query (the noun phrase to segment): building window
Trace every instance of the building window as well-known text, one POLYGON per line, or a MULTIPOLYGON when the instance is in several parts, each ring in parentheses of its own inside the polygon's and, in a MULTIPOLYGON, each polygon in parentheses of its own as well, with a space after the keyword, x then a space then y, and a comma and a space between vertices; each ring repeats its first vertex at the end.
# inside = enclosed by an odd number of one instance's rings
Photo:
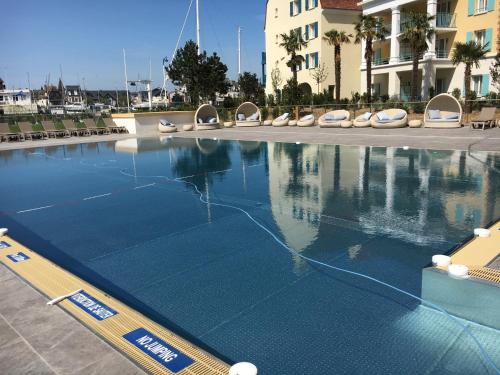
POLYGON ((477 30, 479 31, 475 31, 475 40, 478 44, 483 45, 485 44, 485 30, 477 30))
POLYGON ((487 0, 477 0, 477 4, 476 13, 483 13, 487 11, 487 0))
POLYGON ((483 86, 482 77, 483 79, 482 75, 478 75, 476 76, 472 76, 472 91, 474 91, 475 92, 477 96, 481 96, 482 90, 482 84, 483 86))
POLYGON ((305 4, 306 10, 310 10, 315 8, 318 7, 318 0, 305 0, 305 4))
POLYGON ((308 40, 314 39, 318 37, 318 22, 314 22, 314 23, 306 25, 305 30, 305 38, 306 42, 308 40))
POLYGON ((290 16, 295 16, 301 13, 302 9, 302 0, 294 0, 290 2, 290 16))
POLYGON ((276 34, 276 42, 274 43, 278 44, 279 42, 279 36, 280 35, 276 34))
POLYGON ((278 18, 278 8, 275 8, 275 18, 278 18))
POLYGON ((314 52, 314 53, 308 54, 307 53, 305 58, 306 64, 306 68, 309 69, 313 69, 318 67, 319 65, 319 56, 318 52, 314 52))

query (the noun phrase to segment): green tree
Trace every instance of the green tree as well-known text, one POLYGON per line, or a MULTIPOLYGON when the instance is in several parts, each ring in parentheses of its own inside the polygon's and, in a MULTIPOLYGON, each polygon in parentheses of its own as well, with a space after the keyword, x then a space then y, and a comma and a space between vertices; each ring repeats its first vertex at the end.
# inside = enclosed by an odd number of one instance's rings
POLYGON ((303 56, 296 53, 307 46, 307 42, 303 40, 302 35, 296 30, 291 30, 289 34, 284 33, 280 34, 281 42, 279 46, 285 48, 286 52, 290 57, 289 62, 288 60, 287 65, 292 70, 293 78, 297 83, 297 67, 301 65, 304 60, 303 56))
POLYGON ((359 20, 355 25, 355 43, 361 43, 362 40, 365 40, 365 51, 364 56, 366 60, 366 85, 367 103, 371 103, 372 62, 373 54, 373 44, 374 40, 384 40, 388 32, 380 19, 369 15, 361 15, 359 16, 359 20))
POLYGON ((238 85, 240 92, 243 97, 244 101, 256 101, 259 94, 260 89, 260 85, 256 73, 253 74, 249 72, 243 72, 238 79, 238 85))
POLYGON ((418 97, 418 81, 419 59, 422 54, 428 50, 427 38, 428 40, 434 35, 435 31, 430 22, 435 19, 435 16, 430 16, 425 13, 410 11, 407 16, 407 22, 405 22, 402 32, 401 41, 409 45, 412 55, 411 95, 411 100, 415 101, 418 97))
POLYGON ((4 90, 6 87, 4 82, 2 78, 0 78, 0 90, 4 90))
POLYGON ((216 93, 226 94, 229 84, 226 76, 227 66, 221 62, 220 58, 216 53, 208 57, 205 51, 199 56, 196 43, 191 40, 186 43, 184 47, 179 49, 174 58, 166 70, 175 85, 185 87, 187 95, 193 104, 198 104, 200 97, 207 100, 214 99, 216 93))
POLYGON ((226 75, 228 69, 226 65, 222 63, 220 57, 215 53, 212 55, 207 57, 206 51, 202 53, 201 60, 201 73, 199 78, 200 84, 200 93, 202 98, 211 100, 215 103, 216 94, 226 94, 230 85, 226 75))
POLYGON ((466 103, 465 108, 467 112, 469 107, 467 100, 471 98, 470 85, 471 79, 471 75, 472 65, 479 69, 479 63, 482 58, 484 58, 487 52, 485 48, 486 46, 481 45, 481 44, 471 40, 471 41, 464 43, 460 42, 456 42, 452 54, 452 60, 453 65, 457 65, 461 63, 465 63, 465 72, 464 76, 465 86, 465 95, 466 103))
POLYGON ((333 29, 325 33, 324 38, 330 45, 334 46, 334 59, 335 81, 335 97, 337 102, 341 101, 340 100, 341 76, 341 48, 342 44, 346 44, 350 43, 353 34, 348 34, 344 31, 340 31, 333 29))

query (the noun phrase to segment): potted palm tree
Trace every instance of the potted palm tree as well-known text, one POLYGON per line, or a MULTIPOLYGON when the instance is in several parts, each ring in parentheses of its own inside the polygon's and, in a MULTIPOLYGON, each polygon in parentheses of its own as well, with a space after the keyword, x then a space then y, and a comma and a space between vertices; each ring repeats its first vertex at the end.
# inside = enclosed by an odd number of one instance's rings
POLYGON ((388 32, 380 19, 369 15, 361 15, 359 16, 359 20, 355 25, 355 43, 361 43, 362 40, 365 40, 365 51, 364 56, 366 60, 366 101, 369 105, 371 102, 372 63, 373 53, 373 44, 374 40, 384 40, 388 32))
POLYGON ((329 45, 334 46, 334 58, 335 80, 335 98, 338 103, 340 101, 341 69, 341 48, 342 44, 346 44, 350 43, 353 34, 348 34, 344 31, 340 31, 333 29, 325 33, 324 38, 328 43, 329 45))
POLYGON ((455 47, 453 51, 451 60, 454 65, 457 65, 461 63, 465 63, 465 72, 464 76, 465 86, 465 110, 468 114, 470 106, 468 102, 471 98, 471 92, 470 87, 472 70, 472 66, 479 68, 479 63, 482 58, 484 58, 487 52, 486 48, 489 44, 483 45, 472 40, 465 43, 459 42, 455 42, 455 47))
POLYGON ((411 93, 411 100, 415 102, 418 98, 418 80, 419 60, 422 54, 428 50, 427 38, 428 40, 434 35, 435 31, 431 25, 431 21, 434 20, 435 16, 430 16, 425 13, 410 11, 407 17, 407 22, 405 22, 401 37, 401 41, 407 43, 411 49, 412 57, 411 93))

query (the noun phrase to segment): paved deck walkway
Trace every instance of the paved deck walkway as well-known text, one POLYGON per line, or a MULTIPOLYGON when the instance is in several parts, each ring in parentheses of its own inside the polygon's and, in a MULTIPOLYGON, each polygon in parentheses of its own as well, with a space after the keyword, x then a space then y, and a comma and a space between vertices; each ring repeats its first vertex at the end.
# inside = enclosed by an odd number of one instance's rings
MULTIPOLYGON (((332 144, 398 147, 407 146, 414 148, 443 149, 452 150, 466 150, 470 149, 476 151, 500 151, 500 128, 488 129, 484 131, 478 130, 471 130, 466 127, 455 129, 404 128, 404 129, 343 128, 329 129, 314 127, 305 128, 293 127, 261 127, 250 128, 228 128, 206 131, 180 131, 172 135, 176 137, 216 137, 221 139, 296 142, 319 144, 332 144)), ((70 144, 111 141, 137 137, 135 135, 125 134, 114 134, 110 135, 95 135, 88 137, 77 137, 19 142, 0 142, 0 151, 27 148, 54 146, 70 144)))
POLYGON ((11 375, 25 375, 30 374, 43 375, 47 374, 70 375, 99 374, 116 375, 146 374, 129 360, 57 306, 46 306, 47 299, 0 263, 0 374, 11 375))

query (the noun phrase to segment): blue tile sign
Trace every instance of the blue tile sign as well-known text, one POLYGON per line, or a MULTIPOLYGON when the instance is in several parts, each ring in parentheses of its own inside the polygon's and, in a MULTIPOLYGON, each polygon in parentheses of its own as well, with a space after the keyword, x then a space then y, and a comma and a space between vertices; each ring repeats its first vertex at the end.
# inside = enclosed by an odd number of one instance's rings
POLYGON ((143 328, 139 328, 124 335, 123 338, 152 358, 174 373, 176 373, 182 370, 192 364, 195 361, 189 357, 143 328))
POLYGON ((68 300, 98 320, 101 321, 118 314, 118 312, 112 309, 83 291, 82 291, 69 296, 68 300))
POLYGON ((3 249, 11 247, 11 245, 6 242, 2 241, 0 241, 0 249, 3 249))
POLYGON ((7 255, 7 259, 8 258, 15 263, 25 261, 31 258, 22 252, 18 252, 16 253, 7 255))

